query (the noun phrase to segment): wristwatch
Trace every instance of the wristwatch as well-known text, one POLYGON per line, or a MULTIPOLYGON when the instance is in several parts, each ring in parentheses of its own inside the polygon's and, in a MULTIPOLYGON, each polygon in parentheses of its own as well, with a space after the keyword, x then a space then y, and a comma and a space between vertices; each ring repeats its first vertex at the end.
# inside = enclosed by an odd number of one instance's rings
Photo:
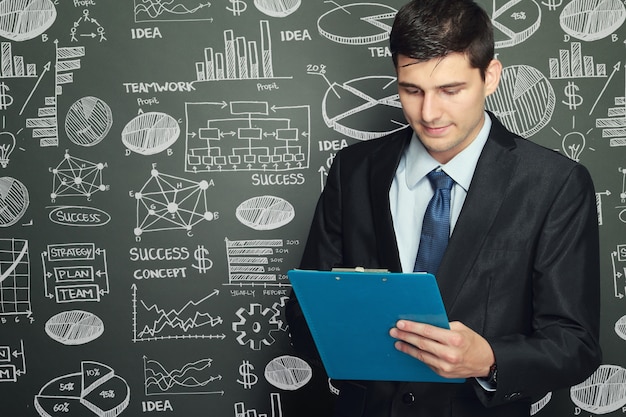
POLYGON ((490 367, 488 377, 487 375, 486 381, 490 384, 494 386, 497 385, 497 364, 494 362, 490 367))

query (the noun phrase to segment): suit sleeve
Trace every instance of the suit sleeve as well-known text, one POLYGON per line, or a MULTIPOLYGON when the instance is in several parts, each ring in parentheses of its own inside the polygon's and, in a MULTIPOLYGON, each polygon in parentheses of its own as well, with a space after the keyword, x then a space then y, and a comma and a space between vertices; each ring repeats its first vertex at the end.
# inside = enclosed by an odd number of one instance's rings
POLYGON ((599 344, 600 302, 599 243, 597 213, 593 185, 587 169, 577 164, 566 178, 545 217, 538 240, 537 248, 532 268, 533 291, 532 300, 532 333, 528 335, 516 334, 489 339, 498 364, 498 385, 495 394, 488 394, 478 387, 476 391, 485 405, 492 406, 535 395, 542 395, 555 389, 574 385, 581 382, 598 368, 601 360, 601 352, 599 344))
MULTIPOLYGON (((342 214, 340 172, 340 159, 341 151, 336 156, 330 170, 325 187, 318 201, 299 268, 317 270, 330 270, 334 267, 342 265, 342 214)), ((296 297, 292 290, 290 298, 286 306, 286 317, 289 324, 291 343, 295 350, 316 365, 321 366, 321 360, 318 353, 296 297)))

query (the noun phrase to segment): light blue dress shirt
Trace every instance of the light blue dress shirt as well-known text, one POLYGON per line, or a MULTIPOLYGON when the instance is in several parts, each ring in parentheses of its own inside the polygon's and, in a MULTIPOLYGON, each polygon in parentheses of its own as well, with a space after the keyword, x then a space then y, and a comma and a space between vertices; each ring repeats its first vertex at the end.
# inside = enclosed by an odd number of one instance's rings
POLYGON ((491 125, 490 117, 485 113, 485 121, 476 138, 463 150, 447 163, 442 165, 431 156, 414 133, 409 145, 402 156, 389 192, 389 199, 395 234, 398 246, 401 264, 403 272, 413 272, 414 265, 418 250, 423 218, 428 204, 434 193, 433 189, 426 175, 431 171, 439 167, 455 181, 451 194, 450 225, 450 233, 452 233, 464 203, 480 155, 487 140, 491 125))
MULTIPOLYGON (((434 193, 433 189, 426 175, 434 169, 440 168, 455 181, 451 194, 450 223, 450 233, 452 234, 465 200, 477 163, 488 137, 492 122, 489 116, 485 113, 485 121, 476 138, 463 150, 447 163, 442 165, 431 156, 414 133, 410 143, 402 156, 392 183, 389 193, 390 206, 402 269, 406 273, 413 272, 414 265, 418 250, 423 218, 428 204, 434 193)), ((495 387, 482 378, 476 378, 477 382, 487 391, 494 391, 495 387)))

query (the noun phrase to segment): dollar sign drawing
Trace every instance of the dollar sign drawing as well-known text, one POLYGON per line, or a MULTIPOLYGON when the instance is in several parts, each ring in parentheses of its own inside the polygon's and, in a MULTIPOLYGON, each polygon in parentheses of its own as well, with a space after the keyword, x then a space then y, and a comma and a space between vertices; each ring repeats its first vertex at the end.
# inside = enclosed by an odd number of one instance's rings
POLYGON ((8 108, 13 102, 13 98, 6 92, 10 89, 9 88, 4 82, 0 84, 0 110, 4 110, 8 108))
POLYGON ((242 0, 229 0, 232 5, 230 8, 228 6, 226 9, 232 12, 234 16, 240 16, 247 8, 247 4, 242 0))
POLYGON ((258 377, 251 372, 254 370, 254 366, 247 361, 243 361, 242 365, 239 366, 239 372, 242 377, 243 381, 238 379, 237 382, 243 385, 244 389, 249 389, 258 382, 258 377))
POLYGON ((548 10, 552 11, 556 10, 556 8, 561 6, 562 4, 562 0, 549 0, 546 2, 542 2, 542 6, 543 5, 548 7, 548 10))
POLYGON ((197 249, 194 252, 194 257, 197 261, 197 265, 193 263, 192 267, 196 269, 203 274, 207 272, 208 270, 212 268, 213 263, 208 257, 209 251, 202 245, 198 245, 197 249))
POLYGON ((565 88, 565 94, 568 98, 568 101, 562 101, 562 103, 567 105, 571 111, 575 109, 582 104, 583 100, 582 96, 581 96, 576 93, 579 89, 577 85, 572 82, 568 82, 568 84, 565 88))

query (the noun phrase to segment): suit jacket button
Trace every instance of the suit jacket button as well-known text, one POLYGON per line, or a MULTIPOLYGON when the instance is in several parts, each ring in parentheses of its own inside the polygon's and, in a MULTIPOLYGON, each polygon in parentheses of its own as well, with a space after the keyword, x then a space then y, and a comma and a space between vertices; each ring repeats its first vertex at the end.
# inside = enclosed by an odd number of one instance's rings
POLYGON ((413 393, 412 392, 408 392, 404 394, 402 398, 403 403, 407 404, 411 404, 415 401, 415 397, 413 393))

